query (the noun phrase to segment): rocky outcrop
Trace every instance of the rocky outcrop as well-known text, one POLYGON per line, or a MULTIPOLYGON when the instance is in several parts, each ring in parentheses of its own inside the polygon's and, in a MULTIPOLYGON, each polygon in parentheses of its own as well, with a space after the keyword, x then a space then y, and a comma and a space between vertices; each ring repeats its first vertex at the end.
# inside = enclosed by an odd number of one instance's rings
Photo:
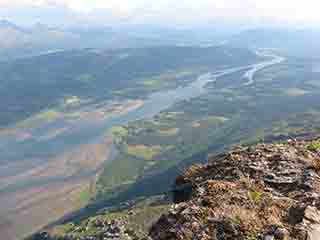
POLYGON ((283 239, 302 240, 320 240, 320 149, 318 141, 302 141, 290 140, 286 143, 272 144, 261 144, 250 147, 240 147, 229 153, 210 158, 209 164, 203 166, 197 165, 193 166, 182 175, 176 179, 175 199, 177 203, 173 205, 169 213, 161 217, 157 223, 150 230, 150 237, 155 240, 184 239, 210 239, 214 240, 227 239, 254 240, 258 239, 265 240, 283 239))

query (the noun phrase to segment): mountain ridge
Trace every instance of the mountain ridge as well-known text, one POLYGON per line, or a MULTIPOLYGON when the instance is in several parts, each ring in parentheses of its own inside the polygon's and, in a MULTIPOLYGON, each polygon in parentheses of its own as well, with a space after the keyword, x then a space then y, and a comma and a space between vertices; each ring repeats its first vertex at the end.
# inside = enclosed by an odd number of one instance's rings
POLYGON ((105 209, 95 216, 76 224, 70 223, 36 235, 32 240, 89 239, 151 239, 155 240, 174 239, 182 239, 229 240, 233 239, 246 240, 250 239, 259 240, 275 239, 284 240, 314 240, 319 239, 320 227, 320 204, 319 200, 320 178, 319 174, 320 166, 320 142, 319 137, 305 140, 290 139, 284 142, 264 143, 246 146, 238 146, 229 152, 209 157, 208 163, 203 165, 198 164, 190 167, 176 179, 173 191, 174 204, 169 204, 163 197, 129 203, 118 210, 105 209), (158 220, 152 223, 157 215, 158 220))
POLYGON ((176 187, 175 200, 177 204, 172 206, 169 214, 163 215, 150 231, 151 238, 155 240, 170 239, 206 239, 210 240, 235 239, 261 239, 265 240, 269 239, 296 240, 308 239, 315 240, 320 238, 320 209, 319 200, 320 178, 319 174, 320 154, 320 140, 299 140, 291 139, 284 143, 262 144, 246 147, 239 147, 228 153, 211 157, 207 165, 194 165, 183 174, 176 179, 176 187))

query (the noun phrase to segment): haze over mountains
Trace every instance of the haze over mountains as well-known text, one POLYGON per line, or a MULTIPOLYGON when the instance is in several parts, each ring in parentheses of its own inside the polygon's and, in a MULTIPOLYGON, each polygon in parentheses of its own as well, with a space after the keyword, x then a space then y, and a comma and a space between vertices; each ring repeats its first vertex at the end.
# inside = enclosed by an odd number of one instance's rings
POLYGON ((0 21, 0 35, 1 59, 7 59, 36 55, 50 51, 63 50, 63 49, 99 47, 118 47, 127 45, 128 48, 130 44, 134 45, 135 38, 131 38, 125 34, 120 34, 114 33, 110 28, 104 28, 89 30, 85 28, 73 29, 65 29, 57 27, 50 27, 44 24, 39 23, 29 27, 21 27, 11 22, 4 20, 0 21))
MULTIPOLYGON (((320 135, 320 30, 294 24, 297 16, 288 11, 287 17, 291 24, 276 24, 279 18, 285 18, 281 9, 290 5, 271 0, 262 4, 266 11, 249 1, 226 0, 220 3, 207 0, 185 0, 175 7, 172 1, 162 0, 148 3, 144 0, 103 1, 70 0, 12 1, 0 1, 0 7, 6 6, 8 18, 0 21, 0 236, 6 240, 19 240, 44 228, 53 236, 39 234, 41 240, 56 239, 101 239, 101 231, 108 235, 109 220, 121 219, 120 224, 129 224, 145 237, 149 225, 163 212, 170 208, 170 195, 175 177, 191 165, 206 162, 208 155, 220 153, 239 144, 249 144, 261 141, 281 141, 290 138, 308 138, 320 135), (270 21, 270 7, 280 16, 270 21), (66 10, 70 19, 57 13, 66 10), (43 7, 49 18, 41 17, 43 7), (107 20, 116 17, 117 21, 107 20)), ((308 5, 309 12, 300 13, 301 21, 314 10, 308 5)), ((318 142, 311 145, 317 149, 318 142)))
POLYGON ((292 28, 259 28, 255 29, 250 29, 236 34, 230 38, 229 44, 240 47, 257 48, 273 48, 286 54, 294 54, 302 56, 309 54, 316 58, 320 51, 320 46, 318 43, 320 39, 320 31, 316 29, 292 28))
POLYGON ((129 48, 165 45, 180 45, 209 44, 215 44, 224 38, 221 37, 231 33, 227 30, 211 31, 201 30, 201 31, 189 29, 179 29, 148 25, 133 25, 107 26, 72 25, 68 26, 50 26, 42 23, 38 23, 28 26, 21 26, 7 20, 0 20, 0 60, 6 60, 37 55, 43 53, 62 50, 85 48, 129 48))
POLYGON ((33 25, 23 26, 18 25, 11 21, 4 19, 0 21, 0 60, 6 60, 37 55, 62 50, 88 48, 129 48, 158 46, 177 45, 181 46, 185 45, 202 46, 226 43, 236 47, 269 47, 283 49, 283 44, 287 42, 286 51, 301 55, 310 50, 310 53, 316 52, 320 52, 320 47, 318 43, 320 39, 320 32, 315 28, 304 28, 288 26, 278 27, 270 25, 269 27, 253 27, 245 24, 241 25, 217 23, 217 25, 210 25, 176 28, 164 27, 160 25, 147 25, 141 24, 136 25, 128 24, 104 26, 100 25, 91 26, 87 24, 81 24, 66 26, 58 26, 48 25, 39 22, 33 25), (307 50, 303 49, 305 45, 309 46, 307 50))

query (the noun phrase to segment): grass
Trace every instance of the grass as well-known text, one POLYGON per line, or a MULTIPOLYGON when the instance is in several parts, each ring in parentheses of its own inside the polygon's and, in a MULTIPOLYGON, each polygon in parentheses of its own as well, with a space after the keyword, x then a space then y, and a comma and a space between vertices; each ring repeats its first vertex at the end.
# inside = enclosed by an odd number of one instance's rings
POLYGON ((125 227, 128 229, 134 229, 135 232, 138 232, 143 235, 146 235, 150 227, 162 214, 167 212, 170 206, 168 203, 157 203, 155 199, 149 198, 151 199, 144 199, 135 203, 131 206, 125 208, 117 207, 107 212, 81 221, 76 224, 71 223, 67 223, 63 225, 55 226, 51 232, 53 236, 61 237, 67 234, 72 234, 77 237, 94 235, 98 232, 98 228, 94 227, 94 222, 98 219, 105 221, 117 220, 122 219, 126 219, 127 223, 125 227), (133 214, 129 214, 129 212, 133 212, 133 214))
POLYGON ((39 120, 43 120, 50 121, 54 120, 59 117, 60 113, 54 110, 48 110, 43 112, 42 112, 36 115, 35 118, 35 119, 39 120))
POLYGON ((249 191, 248 193, 249 199, 257 204, 259 204, 261 202, 263 195, 263 193, 258 191, 249 191))
POLYGON ((308 150, 312 151, 316 151, 320 150, 320 142, 318 141, 310 143, 307 147, 308 150))
POLYGON ((91 193, 89 189, 87 189, 83 190, 81 193, 80 191, 79 197, 79 201, 82 203, 88 203, 90 201, 91 197, 91 193))
POLYGON ((144 77, 140 79, 135 79, 138 81, 133 85, 131 85, 123 89, 115 89, 111 92, 114 96, 130 98, 143 98, 153 92, 170 89, 173 89, 179 86, 181 81, 185 81, 185 80, 194 76, 199 73, 199 69, 194 69, 196 70, 190 69, 178 69, 174 70, 165 71, 159 74, 154 75, 146 78, 144 77))
POLYGON ((74 230, 74 224, 70 223, 66 223, 68 224, 61 225, 54 227, 54 228, 51 232, 52 235, 55 236, 60 236, 64 234, 66 234, 74 230))
POLYGON ((119 188, 126 188, 126 184, 133 181, 142 173, 144 168, 146 164, 146 160, 136 158, 126 154, 122 150, 121 152, 114 161, 106 165, 103 172, 100 176, 97 185, 97 198, 108 198, 112 196, 120 193, 119 188))
POLYGON ((162 147, 159 145, 154 146, 136 145, 131 145, 127 146, 127 153, 132 156, 145 159, 146 160, 150 160, 154 158, 156 156, 161 153, 162 147))
POLYGON ((80 191, 75 192, 71 198, 73 205, 77 207, 77 209, 83 208, 85 206, 90 202, 92 198, 95 194, 95 183, 93 182, 91 182, 87 184, 83 184, 79 190, 80 191))
POLYGON ((256 240, 260 239, 257 233, 254 232, 250 232, 245 238, 245 240, 256 240))
POLYGON ((48 110, 40 112, 21 122, 17 124, 18 127, 31 128, 39 126, 37 125, 45 122, 51 122, 57 119, 61 116, 61 113, 55 110, 51 109, 48 110))
POLYGON ((128 136, 128 132, 127 128, 119 126, 116 126, 111 128, 111 132, 113 136, 115 139, 115 141, 119 143, 120 142, 125 138, 128 136))
MULTIPOLYGON (((314 101, 303 102, 296 104, 296 99, 283 93, 287 89, 301 86, 297 84, 284 84, 284 81, 280 81, 281 77, 272 77, 274 83, 267 86, 257 83, 257 88, 247 89, 235 89, 219 88, 209 89, 208 92, 199 97, 177 103, 170 108, 158 114, 151 119, 129 123, 129 132, 121 128, 115 131, 120 137, 125 136, 119 147, 121 156, 107 166, 101 178, 107 194, 111 191, 113 186, 127 188, 120 183, 129 183, 146 175, 151 176, 157 172, 164 171, 176 165, 184 165, 190 157, 205 151, 217 153, 221 152, 240 143, 247 144, 263 140, 276 139, 286 136, 293 136, 307 132, 314 132, 315 127, 320 126, 319 108, 315 97, 314 101), (317 113, 297 115, 306 111, 306 105, 317 113), (272 95, 275 89, 279 90, 279 95, 272 95), (293 104, 288 108, 288 103, 293 104), (228 101, 229 97, 234 101, 228 101), (167 149, 169 145, 174 147, 167 149), (274 108, 279 105, 280 109, 274 108)), ((158 83, 159 75, 140 80, 151 88, 158 83)), ((251 192, 250 197, 252 206, 259 202, 261 197, 259 193, 251 192)), ((140 88, 149 88, 140 84, 140 88)), ((290 91, 296 95, 299 91, 290 91)), ((202 161, 198 156, 195 161, 202 161)), ((120 192, 115 187, 113 192, 120 192)), ((251 189, 247 191, 254 191, 257 189, 251 189)), ((301 101, 305 101, 302 96, 301 101)))
POLYGON ((208 116, 208 117, 204 119, 204 120, 208 122, 208 123, 215 124, 223 123, 229 120, 229 119, 222 116, 208 116))
POLYGON ((187 77, 194 74, 195 73, 191 70, 178 70, 174 71, 169 71, 165 73, 159 75, 153 78, 154 80, 159 81, 166 81, 173 80, 179 78, 187 77))

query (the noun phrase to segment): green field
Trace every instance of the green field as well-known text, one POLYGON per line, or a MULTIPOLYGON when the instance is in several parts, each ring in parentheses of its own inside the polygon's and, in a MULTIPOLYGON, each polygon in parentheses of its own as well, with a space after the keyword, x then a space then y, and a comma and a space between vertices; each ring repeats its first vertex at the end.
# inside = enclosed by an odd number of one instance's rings
MULTIPOLYGON (((148 120, 142 120, 131 123, 125 127, 119 128, 114 133, 120 152, 116 160, 106 166, 98 182, 97 199, 113 199, 118 196, 135 197, 144 194, 143 190, 136 186, 137 181, 143 186, 144 179, 148 180, 151 175, 156 183, 159 175, 177 171, 171 169, 183 169, 184 163, 187 162, 199 153, 218 153, 239 144, 248 144, 259 141, 278 140, 289 137, 319 134, 320 127, 320 108, 318 104, 320 100, 320 88, 311 87, 305 77, 310 71, 308 62, 301 60, 297 69, 297 58, 263 70, 256 75, 255 84, 249 87, 240 84, 246 80, 242 78, 242 72, 218 79, 219 87, 209 87, 207 92, 201 96, 190 100, 177 103, 169 109, 148 120)), ((170 184, 160 189, 170 189, 170 184)), ((157 193, 157 189, 153 189, 154 193, 157 193)), ((174 174, 170 177, 174 180, 174 174)))

